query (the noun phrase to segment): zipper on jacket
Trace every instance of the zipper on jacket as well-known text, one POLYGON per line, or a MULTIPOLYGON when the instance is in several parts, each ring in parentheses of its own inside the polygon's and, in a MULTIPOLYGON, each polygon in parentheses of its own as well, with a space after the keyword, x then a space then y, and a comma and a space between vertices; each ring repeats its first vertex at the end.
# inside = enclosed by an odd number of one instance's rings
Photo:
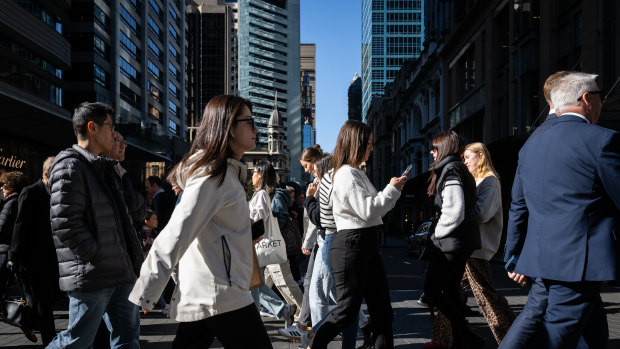
POLYGON ((232 286, 231 277, 230 279, 231 271, 231 256, 230 249, 224 235, 221 239, 222 241, 223 259, 229 284, 229 286, 232 286))

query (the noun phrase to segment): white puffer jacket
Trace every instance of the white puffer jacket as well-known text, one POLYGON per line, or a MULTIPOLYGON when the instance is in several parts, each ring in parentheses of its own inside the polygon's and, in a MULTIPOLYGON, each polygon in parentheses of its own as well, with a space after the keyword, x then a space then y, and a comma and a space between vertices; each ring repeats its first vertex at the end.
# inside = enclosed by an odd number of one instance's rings
POLYGON ((192 157, 179 178, 179 185, 184 189, 183 198, 175 209, 169 222, 156 239, 142 267, 140 275, 129 297, 131 302, 148 309, 152 309, 165 287, 174 267, 178 264, 178 283, 176 291, 171 302, 170 316, 181 322, 195 321, 239 309, 253 303, 249 288, 253 265, 250 216, 244 185, 247 174, 246 166, 240 162, 233 159, 228 159, 228 166, 224 182, 219 186, 220 179, 206 176, 204 169, 187 178, 187 171, 198 158, 197 154, 192 157))

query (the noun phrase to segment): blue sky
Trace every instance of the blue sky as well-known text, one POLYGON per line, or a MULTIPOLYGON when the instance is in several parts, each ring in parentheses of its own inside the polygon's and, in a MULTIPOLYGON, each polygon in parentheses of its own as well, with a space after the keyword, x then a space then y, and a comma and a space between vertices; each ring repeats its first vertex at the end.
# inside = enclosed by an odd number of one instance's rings
POLYGON ((316 43, 316 123, 317 137, 316 141, 326 151, 333 151, 340 128, 347 119, 347 96, 348 88, 356 72, 361 76, 361 0, 356 0, 301 0, 300 27, 301 43, 316 43))

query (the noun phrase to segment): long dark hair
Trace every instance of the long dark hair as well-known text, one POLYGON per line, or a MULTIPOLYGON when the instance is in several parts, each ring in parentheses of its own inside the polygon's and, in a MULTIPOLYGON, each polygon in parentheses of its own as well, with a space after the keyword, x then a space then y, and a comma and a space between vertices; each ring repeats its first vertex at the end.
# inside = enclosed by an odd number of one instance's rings
POLYGON ((277 185, 277 178, 276 173, 274 168, 269 162, 262 161, 255 167, 255 171, 261 174, 261 178, 257 188, 255 188, 255 191, 265 190, 268 194, 271 199, 273 199, 277 185))
POLYGON ((459 156, 463 151, 464 143, 461 137, 454 131, 441 132, 433 138, 432 144, 433 150, 437 151, 437 155, 435 161, 430 169, 431 174, 429 181, 429 186, 427 192, 428 195, 434 195, 436 191, 437 180, 438 178, 435 168, 439 163, 447 157, 452 155, 459 156))
POLYGON ((354 120, 347 120, 344 124, 339 132, 332 162, 334 170, 333 177, 340 167, 347 164, 357 169, 362 164, 372 133, 370 127, 366 124, 360 121, 354 120))
POLYGON ((212 162, 213 165, 206 174, 216 178, 220 177, 219 184, 220 186, 225 178, 227 166, 227 159, 233 156, 229 143, 230 131, 234 123, 234 119, 242 113, 244 106, 252 112, 252 106, 249 100, 233 95, 219 95, 212 98, 204 109, 203 116, 195 139, 190 150, 181 161, 183 168, 191 156, 200 151, 203 152, 199 160, 191 166, 188 173, 188 177, 204 166, 212 162))
POLYGON ((332 163, 333 155, 329 153, 325 153, 319 157, 315 163, 316 169, 317 179, 320 181, 323 176, 332 168, 332 163))

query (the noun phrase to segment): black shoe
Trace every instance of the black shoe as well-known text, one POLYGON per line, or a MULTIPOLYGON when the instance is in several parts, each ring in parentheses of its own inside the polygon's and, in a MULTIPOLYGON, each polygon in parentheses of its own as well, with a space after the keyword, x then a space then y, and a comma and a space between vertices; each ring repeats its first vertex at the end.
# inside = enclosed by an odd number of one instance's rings
POLYGON ((422 294, 418 300, 417 301, 418 304, 424 307, 428 308, 429 312, 430 312, 431 316, 434 316, 434 306, 431 300, 423 293, 422 294))
POLYGON ((372 347, 373 346, 372 337, 371 326, 369 321, 365 326, 359 328, 363 331, 362 332, 364 337, 364 341, 362 345, 356 349, 368 349, 372 347))

